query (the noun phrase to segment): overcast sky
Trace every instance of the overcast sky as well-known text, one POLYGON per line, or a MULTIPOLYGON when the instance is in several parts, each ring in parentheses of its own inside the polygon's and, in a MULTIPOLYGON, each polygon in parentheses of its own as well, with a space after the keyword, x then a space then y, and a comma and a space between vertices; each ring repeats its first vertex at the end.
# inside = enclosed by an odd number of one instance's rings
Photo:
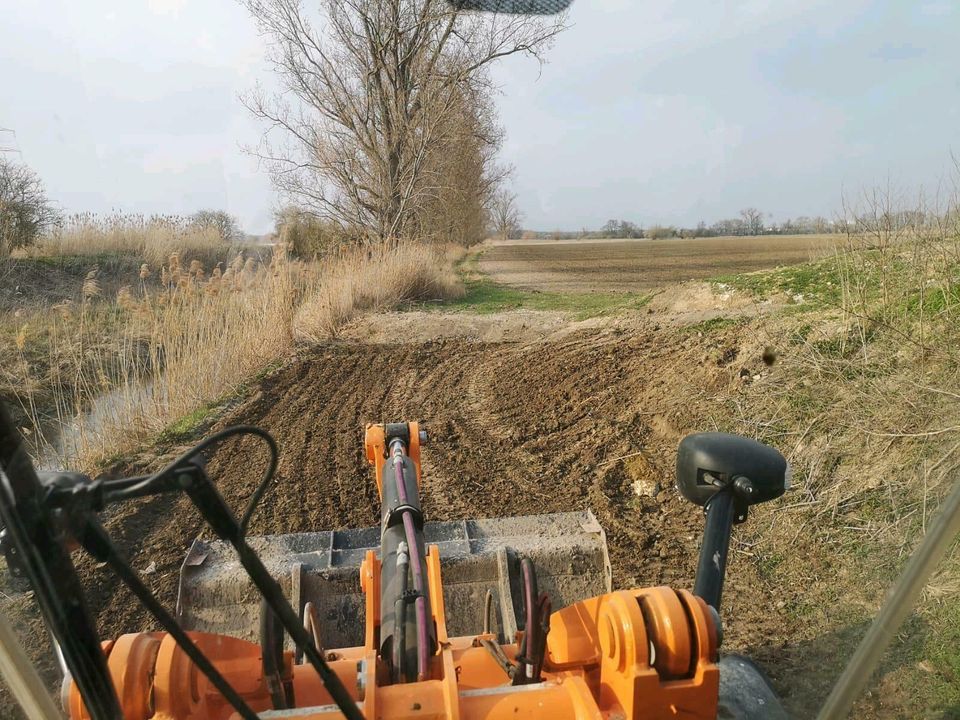
MULTIPOLYGON (((742 207, 754 205, 778 217, 834 213, 843 194, 890 178, 903 188, 932 187, 949 173, 951 150, 960 154, 960 13, 952 0, 827 1, 575 0, 569 30, 560 37, 545 66, 512 58, 494 72, 504 91, 498 101, 507 138, 501 158, 515 167, 515 186, 529 226, 541 229, 595 227, 612 218, 688 225, 734 215, 742 207)), ((47 183, 50 196, 68 210, 188 213, 202 207, 226 207, 253 233, 269 230, 275 199, 266 176, 241 147, 256 141, 260 130, 237 99, 258 80, 270 83, 261 41, 247 12, 232 0, 128 0, 121 2, 49 0, 5 3, 0 24, 0 125, 17 133, 0 135, 0 145, 14 145, 47 183)))

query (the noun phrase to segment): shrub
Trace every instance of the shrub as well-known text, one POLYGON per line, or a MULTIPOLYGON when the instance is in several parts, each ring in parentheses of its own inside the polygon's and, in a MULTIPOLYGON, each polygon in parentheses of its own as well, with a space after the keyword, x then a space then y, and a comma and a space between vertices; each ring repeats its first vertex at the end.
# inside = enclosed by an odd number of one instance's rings
POLYGON ((48 201, 42 182, 28 166, 0 157, 0 258, 7 256, 12 250, 29 246, 35 243, 42 233, 54 226, 58 219, 58 214, 48 201))
POLYGON ((649 239, 663 239, 675 237, 677 233, 675 228, 671 226, 654 226, 645 231, 645 236, 649 239))
POLYGON ((231 243, 240 241, 243 237, 243 233, 236 218, 232 215, 222 210, 207 210, 199 211, 190 216, 190 221, 194 227, 202 231, 207 230, 214 230, 223 242, 231 243))
POLYGON ((341 250, 345 247, 357 244, 357 239, 355 235, 334 222, 323 219, 294 207, 287 207, 276 214, 276 231, 280 242, 292 256, 303 259, 318 259, 341 250))

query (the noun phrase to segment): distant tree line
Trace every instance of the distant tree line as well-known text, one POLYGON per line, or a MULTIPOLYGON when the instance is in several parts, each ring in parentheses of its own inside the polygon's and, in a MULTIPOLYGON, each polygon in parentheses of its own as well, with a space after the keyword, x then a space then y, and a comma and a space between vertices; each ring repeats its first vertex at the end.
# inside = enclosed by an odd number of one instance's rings
MULTIPOLYGON (((714 237, 719 236, 739 236, 824 234, 846 232, 848 222, 830 220, 821 216, 814 217, 802 216, 775 222, 772 217, 756 208, 750 207, 740 211, 739 217, 719 220, 709 225, 703 220, 694 227, 685 227, 655 224, 648 227, 622 219, 611 219, 598 230, 582 229, 578 231, 521 231, 520 236, 529 239, 613 239, 631 239, 644 238, 648 239, 714 237)), ((896 222, 907 222, 910 218, 900 218, 896 222)))
MULTIPOLYGON (((61 211, 48 197, 42 180, 32 169, 22 162, 0 155, 0 261, 8 256, 12 251, 32 246, 45 236, 55 234, 61 230, 65 218, 61 211)), ((225 242, 239 242, 245 237, 235 216, 221 210, 205 209, 193 213, 188 219, 190 225, 205 230, 212 230, 225 242)))

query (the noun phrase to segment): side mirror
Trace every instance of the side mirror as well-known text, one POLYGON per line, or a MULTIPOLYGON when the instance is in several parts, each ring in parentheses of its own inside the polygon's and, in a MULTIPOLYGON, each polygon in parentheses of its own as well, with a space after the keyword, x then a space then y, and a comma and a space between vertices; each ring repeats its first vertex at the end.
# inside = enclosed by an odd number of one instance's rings
POLYGON ((708 432, 687 436, 679 444, 677 459, 677 487, 686 499, 705 508, 706 520, 693 592, 715 609, 719 609, 733 524, 746 521, 748 506, 780 497, 789 485, 789 466, 782 454, 775 449, 748 438, 719 432, 708 432))
POLYGON ((718 491, 732 485, 739 500, 746 505, 756 504, 780 497, 788 487, 789 477, 788 463, 779 451, 750 438, 719 432, 707 432, 687 436, 680 443, 677 456, 677 487, 685 498, 697 505, 706 506, 718 491))

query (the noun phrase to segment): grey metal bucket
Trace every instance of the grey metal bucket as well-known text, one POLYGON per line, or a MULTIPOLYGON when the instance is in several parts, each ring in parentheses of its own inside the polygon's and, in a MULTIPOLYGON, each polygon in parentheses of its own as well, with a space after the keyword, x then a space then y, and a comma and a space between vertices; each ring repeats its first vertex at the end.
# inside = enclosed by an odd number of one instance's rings
MULTIPOLYGON (((510 586, 515 558, 528 556, 536 567, 539 589, 550 594, 554 609, 611 591, 611 572, 604 530, 590 510, 516 517, 425 523, 426 544, 439 546, 448 634, 452 637, 478 634, 482 629, 482 617, 486 592, 491 589, 497 599, 493 630, 505 641, 512 641, 518 626, 518 612, 510 586)), ((380 551, 380 527, 360 529, 251 537, 248 542, 281 585, 294 609, 312 601, 320 616, 322 642, 326 648, 354 647, 363 644, 365 608, 358 570, 368 550, 380 551)), ((209 542, 197 539, 191 547, 181 568, 177 608, 178 620, 184 629, 223 634, 254 641, 258 640, 260 598, 227 542, 209 542)))

